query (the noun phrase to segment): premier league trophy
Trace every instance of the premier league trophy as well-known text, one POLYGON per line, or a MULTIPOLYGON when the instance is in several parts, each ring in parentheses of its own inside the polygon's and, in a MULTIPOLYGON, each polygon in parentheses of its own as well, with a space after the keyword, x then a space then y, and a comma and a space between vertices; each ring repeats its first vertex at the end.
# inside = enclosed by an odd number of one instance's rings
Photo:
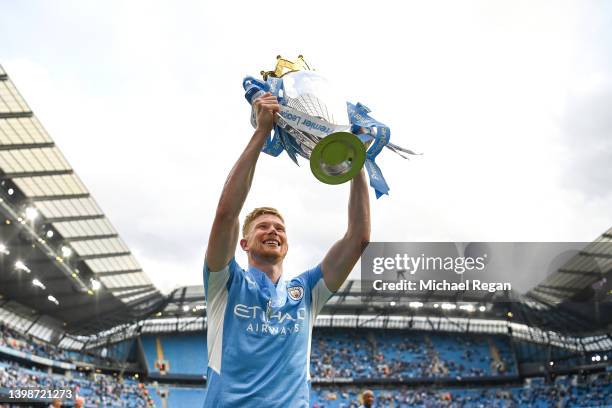
MULTIPOLYGON (((284 150, 298 166, 297 155, 310 161, 310 168, 316 178, 327 184, 340 184, 350 180, 365 166, 372 186, 378 198, 384 194, 388 194, 389 188, 375 160, 384 147, 407 159, 404 154, 414 155, 416 153, 390 143, 390 128, 369 116, 370 110, 360 103, 354 105, 338 96, 331 85, 323 76, 312 70, 300 55, 296 61, 291 61, 278 56, 275 71, 262 71, 263 80, 248 77, 244 79, 243 84, 246 99, 250 104, 263 93, 270 92, 278 98, 281 108, 275 119, 274 136, 267 140, 262 151, 276 157, 284 150)), ((251 123, 255 127, 255 113, 251 112, 251 123)))

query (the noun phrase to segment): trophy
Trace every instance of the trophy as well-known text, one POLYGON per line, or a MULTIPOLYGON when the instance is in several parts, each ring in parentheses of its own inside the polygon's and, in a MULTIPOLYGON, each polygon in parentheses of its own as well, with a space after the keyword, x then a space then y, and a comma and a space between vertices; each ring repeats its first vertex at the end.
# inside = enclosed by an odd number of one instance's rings
MULTIPOLYGON (((328 80, 310 67, 301 55, 294 62, 277 55, 277 63, 274 71, 261 71, 262 80, 247 76, 243 81, 245 97, 250 104, 267 91, 277 96, 281 109, 275 116, 274 136, 266 141, 261 151, 276 157, 284 150, 298 166, 298 156, 309 160, 312 173, 319 180, 328 184, 340 184, 351 180, 365 166, 369 177, 370 185, 374 188, 377 198, 388 193, 389 188, 375 159, 385 147, 406 159, 404 154, 415 155, 412 151, 390 143, 390 128, 369 116, 370 110, 361 103, 353 104, 344 100, 335 90, 328 80)), ((256 128, 255 111, 252 110, 251 123, 256 128)))

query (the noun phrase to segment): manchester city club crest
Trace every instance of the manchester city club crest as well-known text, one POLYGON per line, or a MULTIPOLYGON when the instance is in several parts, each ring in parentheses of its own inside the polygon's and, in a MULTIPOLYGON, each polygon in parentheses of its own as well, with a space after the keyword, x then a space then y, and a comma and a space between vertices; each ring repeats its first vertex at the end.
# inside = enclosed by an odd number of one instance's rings
POLYGON ((287 288, 289 297, 294 301, 298 301, 302 299, 304 294, 304 288, 301 286, 292 286, 287 288))

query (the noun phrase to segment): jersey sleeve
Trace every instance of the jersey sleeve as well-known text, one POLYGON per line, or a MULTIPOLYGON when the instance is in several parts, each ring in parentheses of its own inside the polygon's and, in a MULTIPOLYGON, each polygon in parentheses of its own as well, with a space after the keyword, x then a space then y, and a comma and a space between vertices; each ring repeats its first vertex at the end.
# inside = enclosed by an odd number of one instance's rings
POLYGON ((234 272, 235 268, 233 267, 236 262, 233 257, 228 264, 224 268, 219 271, 210 271, 206 259, 204 262, 204 268, 203 272, 204 278, 204 282, 205 296, 208 302, 219 294, 226 286, 230 280, 231 276, 234 272))
POLYGON ((204 263, 204 284, 207 312, 207 343, 208 367, 219 373, 221 369, 222 341, 225 310, 227 306, 230 287, 239 284, 236 280, 241 278, 240 268, 233 257, 228 264, 220 271, 212 272, 208 269, 207 262, 204 263))
POLYGON ((324 281, 320 264, 315 267, 301 274, 299 278, 304 282, 305 290, 310 291, 312 300, 311 307, 312 312, 315 319, 320 312, 325 304, 333 294, 326 285, 324 281))

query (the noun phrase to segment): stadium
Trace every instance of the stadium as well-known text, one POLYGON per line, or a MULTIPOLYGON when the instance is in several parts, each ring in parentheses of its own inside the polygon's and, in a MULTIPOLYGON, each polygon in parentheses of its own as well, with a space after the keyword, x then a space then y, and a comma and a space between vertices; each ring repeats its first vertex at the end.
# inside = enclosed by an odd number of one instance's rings
MULTIPOLYGON (((48 406, 53 398, 60 398, 64 406, 77 406, 77 395, 87 407, 200 407, 206 391, 206 302, 203 286, 185 286, 164 295, 153 283, 20 94, 7 73, 0 67, 0 294, 0 406, 48 406), (28 392, 15 396, 15 391, 41 388, 63 390, 62 395, 38 396, 28 392)), ((477 295, 455 291, 422 291, 408 295, 399 293, 383 299, 365 290, 359 280, 347 281, 324 307, 315 324, 310 352, 311 406, 320 408, 359 407, 364 389, 373 391, 378 407, 593 407, 612 406, 612 230, 602 225, 603 234, 523 295, 507 291, 477 295)))

